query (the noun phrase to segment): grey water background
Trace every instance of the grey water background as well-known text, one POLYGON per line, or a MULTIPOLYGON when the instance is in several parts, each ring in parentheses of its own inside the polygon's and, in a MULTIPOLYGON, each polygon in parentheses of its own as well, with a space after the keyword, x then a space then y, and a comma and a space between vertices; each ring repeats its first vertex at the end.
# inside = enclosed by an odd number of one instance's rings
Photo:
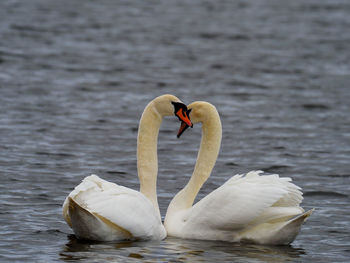
MULTIPOLYGON (((35 0, 27 1, 1 0, 0 6, 0 262, 138 262, 348 262, 350 255, 350 207, 349 202, 350 162, 350 2, 345 0, 312 1, 184 1, 65 1, 35 0), (304 190, 303 208, 317 208, 291 246, 259 246, 169 238, 163 241, 104 243, 84 242, 77 240, 62 218, 61 207, 65 197, 85 176, 95 173, 103 178, 134 189, 139 187, 136 171, 136 142, 138 122, 143 109, 152 98, 165 93, 175 94, 186 103, 203 99, 214 104, 220 113, 223 125, 223 141, 219 159, 212 175, 201 191, 200 199, 235 174, 257 169, 290 177, 304 190)), ((179 141, 175 136, 179 125, 176 118, 168 118, 163 122, 159 136, 159 167, 158 194, 162 216, 174 194, 182 188, 191 174, 200 142, 200 124, 187 131, 179 141)))

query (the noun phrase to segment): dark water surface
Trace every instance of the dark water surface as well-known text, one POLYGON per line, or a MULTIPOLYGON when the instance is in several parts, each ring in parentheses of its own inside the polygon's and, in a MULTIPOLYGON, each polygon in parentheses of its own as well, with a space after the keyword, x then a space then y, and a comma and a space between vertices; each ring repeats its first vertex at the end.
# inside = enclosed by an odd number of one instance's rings
MULTIPOLYGON (((311 1, 105 1, 1 0, 0 8, 0 262, 63 262, 67 261, 100 262, 130 262, 134 261, 171 262, 348 262, 350 255, 350 166, 350 2, 345 0, 311 1), (103 178, 134 189, 139 186, 136 174, 136 141, 138 121, 145 106, 152 98, 165 93, 177 94, 186 104, 196 100, 205 100, 215 104, 221 115, 223 126, 223 144, 215 170, 199 195, 202 197, 220 185, 232 175, 258 169, 291 177, 304 191, 304 208, 317 208, 291 246, 273 247, 175 239, 171 238, 158 242, 85 243, 75 239, 61 215, 61 206, 66 196, 85 176, 95 173, 103 178)), ((181 140, 176 139, 178 123, 174 117, 163 122, 159 138, 159 200, 163 216, 171 198, 189 179, 198 149, 200 132, 199 124, 185 134, 181 140)))

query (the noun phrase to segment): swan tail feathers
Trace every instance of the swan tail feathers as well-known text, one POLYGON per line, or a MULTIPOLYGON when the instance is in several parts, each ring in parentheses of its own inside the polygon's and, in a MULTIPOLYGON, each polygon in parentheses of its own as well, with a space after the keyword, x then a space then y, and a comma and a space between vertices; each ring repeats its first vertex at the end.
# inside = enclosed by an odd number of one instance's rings
POLYGON ((309 216, 311 216, 315 209, 316 208, 313 208, 305 212, 290 220, 289 223, 293 223, 295 221, 302 220, 302 223, 306 221, 307 220, 309 216))
POLYGON ((305 212, 286 222, 286 224, 277 232, 276 237, 280 237, 280 241, 274 242, 271 243, 273 244, 278 244, 287 245, 293 242, 298 234, 303 223, 307 220, 309 216, 313 213, 314 209, 312 209, 305 212))
POLYGON ((70 221, 72 226, 71 226, 75 234, 78 238, 94 240, 100 240, 99 235, 96 230, 100 228, 101 226, 100 222, 93 213, 91 213, 76 202, 72 197, 68 197, 68 210, 70 221))
POLYGON ((135 238, 131 232, 115 223, 103 216, 95 212, 91 212, 87 209, 78 204, 72 197, 68 197, 67 205, 68 209, 69 221, 73 230, 75 234, 78 238, 94 240, 101 241, 124 240, 135 240, 135 238))
POLYGON ((95 216, 86 209, 79 205, 72 197, 68 197, 68 212, 71 224, 71 227, 76 235, 79 237, 84 238, 88 238, 85 233, 89 233, 89 226, 94 225, 98 222, 95 216))
POLYGON ((286 222, 284 226, 279 229, 275 236, 276 237, 272 237, 271 244, 278 244, 287 245, 293 242, 298 234, 302 225, 312 213, 315 209, 312 209, 305 212, 286 222))
POLYGON ((249 230, 241 233, 240 242, 249 243, 254 243, 267 245, 287 245, 293 242, 298 234, 302 225, 312 213, 315 209, 311 209, 287 221, 282 222, 268 223, 268 222, 260 224, 249 230))

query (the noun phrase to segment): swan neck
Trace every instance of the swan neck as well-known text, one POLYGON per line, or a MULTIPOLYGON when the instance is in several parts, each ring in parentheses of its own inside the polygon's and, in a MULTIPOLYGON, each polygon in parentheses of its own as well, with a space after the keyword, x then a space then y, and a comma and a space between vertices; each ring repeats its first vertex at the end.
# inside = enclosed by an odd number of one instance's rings
POLYGON ((202 137, 199 151, 195 167, 191 178, 186 186, 175 197, 171 203, 168 210, 169 213, 175 212, 175 210, 186 209, 191 207, 199 191, 205 182, 209 177, 215 165, 219 152, 221 143, 222 131, 221 123, 219 115, 216 109, 210 107, 205 114, 207 114, 206 118, 202 120, 202 137))
POLYGON ((160 213, 157 198, 157 185, 156 187, 157 179, 158 166, 157 151, 157 145, 158 135, 163 116, 158 112, 154 102, 150 102, 146 107, 141 117, 138 130, 137 145, 137 169, 140 182, 140 192, 146 196, 152 203, 155 208, 158 212, 160 218, 160 213))
POLYGON ((195 167, 192 176, 185 189, 188 193, 188 199, 186 203, 186 207, 191 207, 199 191, 203 185, 209 177, 214 167, 219 153, 221 142, 222 131, 220 119, 217 113, 216 115, 215 113, 214 118, 202 122, 202 137, 199 151, 195 167))
POLYGON ((190 183, 194 183, 200 188, 205 182, 209 177, 214 167, 219 153, 221 142, 221 137, 222 131, 220 119, 215 119, 215 121, 203 122, 202 125, 202 137, 199 152, 197 158, 196 164, 191 178, 190 183))

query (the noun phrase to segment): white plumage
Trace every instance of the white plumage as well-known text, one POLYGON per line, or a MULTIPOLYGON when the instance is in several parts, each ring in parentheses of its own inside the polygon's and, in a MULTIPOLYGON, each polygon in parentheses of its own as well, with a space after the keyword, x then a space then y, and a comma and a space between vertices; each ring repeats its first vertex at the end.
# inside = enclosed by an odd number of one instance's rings
POLYGON ((166 238, 166 232, 161 220, 159 208, 157 200, 156 181, 158 168, 157 157, 157 142, 159 129, 164 116, 176 115, 180 119, 191 125, 192 125, 186 114, 187 107, 176 97, 172 95, 162 95, 151 101, 146 107, 141 117, 138 131, 137 146, 137 160, 138 174, 140 181, 140 192, 106 181, 95 175, 87 176, 68 196, 63 205, 63 216, 67 223, 73 230, 76 236, 79 238, 102 241, 131 240, 146 240, 148 239, 159 240, 166 238))
POLYGON ((185 238, 209 240, 218 240, 234 242, 250 242, 262 244, 288 244, 292 242, 299 232, 301 226, 307 217, 311 215, 312 210, 305 213, 300 204, 303 198, 299 187, 292 183, 290 178, 280 178, 277 174, 269 175, 262 175, 263 171, 253 171, 243 175, 235 175, 225 183, 192 206, 194 200, 201 187, 210 175, 215 163, 220 147, 222 130, 219 116, 214 106, 205 102, 195 102, 187 107, 192 110, 191 115, 192 123, 202 122, 202 140, 194 172, 190 180, 183 190, 178 193, 170 203, 164 223, 169 236, 185 238))
POLYGON ((95 175, 92 175, 85 178, 69 195, 66 199, 63 206, 63 213, 66 220, 71 226, 78 237, 83 238, 101 241, 147 239, 161 239, 165 238, 166 234, 159 217, 150 200, 145 197, 142 193, 104 180, 95 175))
MULTIPOLYGON (((289 182, 291 178, 279 178, 278 175, 260 175, 263 171, 253 171, 245 175, 237 175, 233 177, 220 187, 209 194, 184 213, 183 218, 183 228, 176 227, 177 231, 181 232, 181 237, 192 238, 210 239, 214 240, 218 239, 232 242, 247 241, 251 239, 252 243, 256 239, 253 228, 268 223, 271 229, 273 225, 277 227, 283 227, 279 222, 300 214, 304 211, 299 205, 302 199, 302 194, 297 186, 289 182)), ((273 243, 272 240, 264 240, 259 241, 262 243, 273 243)))

